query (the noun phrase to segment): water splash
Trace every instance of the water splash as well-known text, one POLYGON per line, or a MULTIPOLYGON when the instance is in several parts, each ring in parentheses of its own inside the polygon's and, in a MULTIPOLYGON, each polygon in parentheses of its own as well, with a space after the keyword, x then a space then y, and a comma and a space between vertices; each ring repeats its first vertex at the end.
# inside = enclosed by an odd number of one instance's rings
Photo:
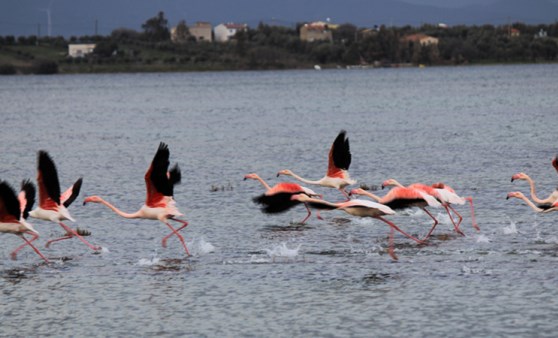
POLYGON ((510 220, 510 225, 506 227, 505 226, 502 230, 505 235, 513 234, 517 234, 518 232, 516 225, 516 224, 514 221, 510 220))
POLYGON ((288 248, 285 242, 284 242, 279 245, 277 245, 270 249, 264 249, 269 257, 273 259, 278 258, 276 257, 287 258, 294 258, 298 256, 300 248, 301 248, 301 244, 299 244, 296 248, 292 249, 288 248))
POLYGON ((151 258, 147 259, 148 258, 144 258, 140 259, 136 265, 141 266, 151 266, 156 265, 160 262, 160 258, 158 257, 157 256, 157 252, 154 252, 151 258))
POLYGON ((191 241, 192 242, 187 242, 187 245, 189 249, 191 255, 196 256, 198 256, 214 252, 215 251, 215 247, 209 242, 208 242, 203 238, 196 239, 196 238, 191 241))
POLYGON ((485 235, 483 234, 479 234, 476 238, 476 242, 479 243, 490 243, 490 239, 485 235))

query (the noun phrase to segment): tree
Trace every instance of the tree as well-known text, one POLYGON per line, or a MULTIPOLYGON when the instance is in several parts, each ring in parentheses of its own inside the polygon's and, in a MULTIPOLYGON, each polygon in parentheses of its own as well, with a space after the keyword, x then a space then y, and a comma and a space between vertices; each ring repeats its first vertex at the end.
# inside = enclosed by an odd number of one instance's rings
POLYGON ((190 33, 187 25, 186 24, 185 20, 181 20, 176 27, 175 33, 173 39, 174 42, 179 43, 184 43, 188 41, 190 37, 190 33))
POLYGON ((170 35, 168 27, 168 21, 164 16, 164 12, 160 11, 157 16, 149 19, 141 26, 144 31, 144 36, 147 40, 152 41, 166 41, 170 39, 170 35))

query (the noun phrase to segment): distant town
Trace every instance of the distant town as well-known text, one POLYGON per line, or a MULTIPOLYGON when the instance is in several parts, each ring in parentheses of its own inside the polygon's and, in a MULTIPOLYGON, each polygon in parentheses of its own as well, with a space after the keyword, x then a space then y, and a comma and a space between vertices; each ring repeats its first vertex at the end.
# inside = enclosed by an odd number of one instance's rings
POLYGON ((556 62, 558 53, 558 23, 534 25, 527 25, 519 22, 498 26, 489 25, 475 26, 450 26, 443 23, 424 24, 418 27, 409 26, 395 27, 382 26, 358 27, 349 23, 335 23, 328 20, 313 22, 300 22, 294 28, 260 23, 257 27, 250 27, 244 23, 219 23, 215 25, 202 21, 191 24, 181 21, 171 26, 162 11, 146 20, 141 31, 124 28, 114 29, 109 36, 96 35, 65 38, 60 36, 0 36, 0 75, 29 74, 124 72, 202 71, 207 70, 244 70, 326 68, 421 67, 437 65, 459 65, 478 64, 556 62))

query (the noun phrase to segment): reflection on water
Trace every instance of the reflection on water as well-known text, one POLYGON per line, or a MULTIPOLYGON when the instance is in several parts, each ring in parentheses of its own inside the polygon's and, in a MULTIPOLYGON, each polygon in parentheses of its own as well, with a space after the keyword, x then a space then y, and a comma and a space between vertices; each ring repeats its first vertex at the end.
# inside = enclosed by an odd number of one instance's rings
MULTIPOLYGON (((167 249, 160 246, 169 229, 156 221, 120 219, 109 210, 76 204, 69 207, 78 224, 92 232, 91 240, 105 248, 98 254, 89 253, 78 240, 42 249, 53 265, 42 264, 32 250, 22 250, 14 262, 8 255, 20 242, 16 236, 0 235, 0 274, 2 334, 9 336, 385 336, 550 336, 556 333, 555 319, 558 278, 553 269, 558 253, 555 214, 537 215, 521 203, 507 203, 503 197, 509 191, 529 191, 526 182, 508 182, 511 175, 524 170, 535 179, 542 196, 556 187, 556 172, 549 164, 556 151, 554 142, 558 99, 555 93, 556 65, 505 66, 310 72, 306 71, 5 77, 0 83, 3 120, 0 178, 13 183, 36 176, 36 150, 47 149, 57 160, 62 186, 68 186, 72 177, 84 176, 82 195, 102 195, 126 211, 137 210, 145 199, 144 174, 160 141, 166 142, 183 172, 183 183, 175 188, 176 203, 190 224, 183 232, 193 256, 185 257, 177 237, 170 237, 167 249), (288 167, 313 180, 324 176, 329 147, 340 129, 347 129, 352 151, 351 177, 373 190, 389 177, 405 184, 447 182, 463 196, 473 196, 480 233, 473 229, 468 207, 456 208, 464 217, 461 227, 466 236, 456 235, 444 209, 432 210, 440 222, 427 245, 418 245, 397 233, 395 240, 396 263, 387 254, 389 226, 375 219, 356 219, 334 211, 323 213, 324 221, 312 216, 306 225, 295 224, 307 214, 303 207, 273 216, 262 214, 251 198, 262 193, 262 186, 241 183, 245 173, 255 172, 272 185, 278 182, 277 171, 288 167)), ((424 237, 433 222, 423 211, 410 210, 388 218, 413 236, 424 237)), ((37 245, 59 234, 55 225, 35 220, 33 224, 41 235, 37 245)), ((314 187, 326 200, 337 201, 341 197, 336 190, 314 187)))

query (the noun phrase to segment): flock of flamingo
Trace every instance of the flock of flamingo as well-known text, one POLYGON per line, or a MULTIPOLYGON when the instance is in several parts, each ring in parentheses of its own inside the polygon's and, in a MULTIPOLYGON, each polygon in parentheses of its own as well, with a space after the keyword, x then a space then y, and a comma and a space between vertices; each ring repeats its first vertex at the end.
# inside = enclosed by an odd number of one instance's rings
MULTIPOLYGON (((300 204, 305 206, 308 215, 299 223, 304 224, 312 214, 311 209, 315 209, 317 218, 321 219, 320 210, 340 210, 357 217, 371 217, 386 223, 390 228, 388 254, 397 261, 393 246, 394 230, 420 244, 426 243, 439 222, 427 208, 443 207, 447 213, 456 233, 465 236, 460 227, 463 217, 455 210, 454 205, 463 205, 469 202, 473 227, 480 232, 475 217, 472 197, 461 197, 448 185, 440 182, 429 185, 418 183, 405 186, 393 179, 382 182, 382 188, 392 187, 388 193, 381 197, 359 187, 347 193, 345 188, 356 183, 348 173, 351 162, 349 141, 343 129, 338 135, 330 148, 326 175, 319 180, 307 180, 286 169, 278 172, 277 176, 290 176, 305 184, 338 189, 346 200, 339 202, 330 202, 309 188, 290 182, 280 182, 272 187, 254 172, 243 177, 261 182, 266 191, 253 199, 261 208, 264 213, 271 214, 282 213, 300 204), (421 208, 434 222, 425 237, 420 239, 407 233, 387 218, 401 209, 421 208), (351 198, 355 195, 367 197, 372 200, 351 198)), ((19 195, 6 181, 0 181, 0 232, 16 234, 25 242, 10 253, 11 258, 16 259, 18 252, 29 245, 46 263, 50 262, 33 243, 40 235, 26 219, 30 217, 59 224, 66 232, 64 236, 49 240, 44 244, 47 248, 54 242, 77 238, 95 252, 102 248, 91 244, 83 236, 88 235, 87 231, 71 228, 62 221, 74 221, 67 208, 76 200, 82 186, 82 177, 61 194, 57 171, 53 161, 46 151, 40 150, 38 154, 37 178, 38 194, 38 207, 32 211, 36 196, 35 185, 29 180, 22 181, 19 195)), ((145 203, 138 211, 131 213, 123 212, 99 196, 87 196, 82 204, 101 203, 122 217, 159 220, 172 231, 162 239, 162 246, 166 248, 168 239, 174 235, 179 239, 187 255, 191 254, 180 231, 189 224, 180 218, 183 214, 178 210, 173 195, 174 185, 181 182, 181 173, 177 163, 169 170, 170 153, 167 145, 161 142, 145 176, 147 194, 145 203), (175 228, 170 221, 180 224, 175 228)), ((520 198, 536 212, 546 213, 558 210, 558 188, 547 199, 541 199, 536 196, 534 181, 523 172, 512 176, 512 180, 527 180, 530 185, 532 201, 520 192, 510 192, 506 198, 520 198)), ((558 172, 558 156, 551 162, 558 172)))

